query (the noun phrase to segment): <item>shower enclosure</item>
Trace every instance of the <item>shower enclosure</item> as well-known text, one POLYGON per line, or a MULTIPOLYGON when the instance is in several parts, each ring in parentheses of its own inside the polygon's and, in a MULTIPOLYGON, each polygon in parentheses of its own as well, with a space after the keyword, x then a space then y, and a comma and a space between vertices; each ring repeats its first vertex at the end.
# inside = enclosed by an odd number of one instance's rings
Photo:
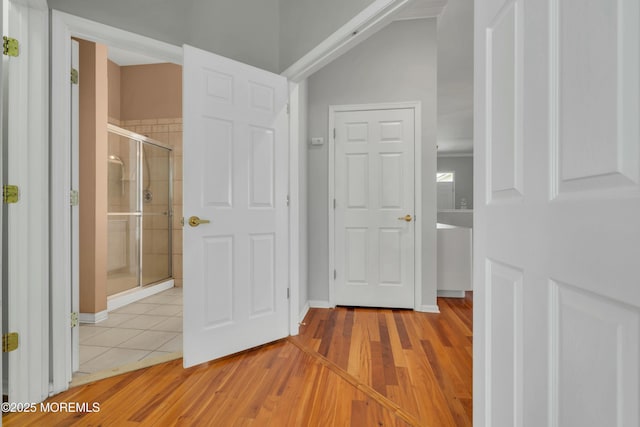
POLYGON ((107 268, 107 295, 111 296, 138 289, 145 286, 163 282, 171 278, 172 230, 172 153, 170 148, 164 146, 159 142, 110 124, 108 128, 108 245, 107 268))

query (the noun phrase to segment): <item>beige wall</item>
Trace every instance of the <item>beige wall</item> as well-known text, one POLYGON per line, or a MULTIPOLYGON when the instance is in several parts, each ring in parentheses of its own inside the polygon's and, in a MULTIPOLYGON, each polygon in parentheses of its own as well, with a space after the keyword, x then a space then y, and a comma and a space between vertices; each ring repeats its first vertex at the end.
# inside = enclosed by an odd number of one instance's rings
POLYGON ((109 122, 119 121, 121 117, 121 67, 117 64, 109 60, 108 61, 108 112, 109 122))
POLYGON ((80 272, 80 313, 96 313, 107 309, 106 281, 107 277, 107 156, 108 150, 106 125, 108 116, 107 61, 107 46, 79 40, 80 49, 80 98, 79 102, 80 122, 79 148, 80 236, 80 272))
POLYGON ((121 120, 140 120, 166 118, 182 118, 182 67, 175 64, 165 63, 147 65, 125 66, 121 67, 121 89, 120 93, 121 101, 120 106, 121 120))

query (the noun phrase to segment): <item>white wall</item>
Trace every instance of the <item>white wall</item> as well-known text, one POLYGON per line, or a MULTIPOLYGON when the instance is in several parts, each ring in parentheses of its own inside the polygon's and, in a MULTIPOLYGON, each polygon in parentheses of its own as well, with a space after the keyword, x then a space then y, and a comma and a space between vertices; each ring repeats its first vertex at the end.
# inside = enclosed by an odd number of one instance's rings
POLYGON ((467 202, 467 209, 473 209, 473 157, 470 155, 466 157, 443 157, 439 156, 437 162, 437 172, 455 172, 455 209, 461 209, 460 202, 462 198, 465 198, 467 202))
MULTIPOLYGON (((309 137, 324 137, 328 142, 328 106, 334 105, 411 101, 422 101, 423 211, 423 305, 436 305, 436 188, 435 179, 436 169, 437 69, 436 42, 436 19, 423 19, 393 23, 319 71, 309 78, 309 137)), ((320 147, 310 146, 308 160, 308 183, 309 299, 313 301, 328 301, 328 149, 326 143, 320 147)))
POLYGON ((375 0, 280 0, 280 31, 279 35, 280 41, 280 70, 283 71, 320 43, 372 3, 375 0))
POLYGON ((188 44, 270 71, 279 72, 279 9, 278 0, 178 0, 48 0, 48 7, 176 45, 188 44))

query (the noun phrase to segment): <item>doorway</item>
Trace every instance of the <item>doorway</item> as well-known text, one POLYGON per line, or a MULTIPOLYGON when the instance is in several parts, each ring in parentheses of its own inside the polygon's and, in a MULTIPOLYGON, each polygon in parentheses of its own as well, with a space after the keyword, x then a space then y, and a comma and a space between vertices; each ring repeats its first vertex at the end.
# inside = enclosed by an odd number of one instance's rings
POLYGON ((415 219, 421 217, 420 212, 420 148, 416 141, 420 141, 420 102, 331 107, 329 118, 333 142, 330 146, 330 239, 330 253, 333 282, 332 304, 380 307, 413 308, 422 299, 418 296, 421 271, 420 261, 420 222, 415 219))
POLYGON ((79 324, 72 332, 72 369, 74 383, 100 376, 100 372, 134 364, 146 363, 160 355, 179 357, 182 343, 182 262, 181 224, 174 216, 181 217, 182 135, 181 66, 124 49, 74 37, 71 41, 73 54, 78 51, 78 61, 72 56, 72 67, 78 77, 72 86, 72 108, 71 133, 79 137, 72 138, 71 163, 72 188, 80 193, 72 207, 71 250, 72 308, 78 315, 79 324), (80 95, 73 97, 74 90, 80 95))

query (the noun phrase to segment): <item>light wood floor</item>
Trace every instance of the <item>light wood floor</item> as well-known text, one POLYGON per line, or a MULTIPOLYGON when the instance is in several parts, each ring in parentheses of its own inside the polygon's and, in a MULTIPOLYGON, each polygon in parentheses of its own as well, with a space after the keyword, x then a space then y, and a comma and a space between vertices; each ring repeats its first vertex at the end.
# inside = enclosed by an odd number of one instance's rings
POLYGON ((356 308, 312 309, 307 316, 299 335, 234 356, 183 370, 181 359, 71 389, 48 400, 52 402, 100 403, 100 411, 91 413, 56 413, 10 414, 2 418, 6 426, 157 426, 182 426, 201 425, 224 426, 464 426, 471 425, 471 335, 472 297, 470 293, 465 300, 439 299, 441 314, 416 313, 412 311, 356 308))

